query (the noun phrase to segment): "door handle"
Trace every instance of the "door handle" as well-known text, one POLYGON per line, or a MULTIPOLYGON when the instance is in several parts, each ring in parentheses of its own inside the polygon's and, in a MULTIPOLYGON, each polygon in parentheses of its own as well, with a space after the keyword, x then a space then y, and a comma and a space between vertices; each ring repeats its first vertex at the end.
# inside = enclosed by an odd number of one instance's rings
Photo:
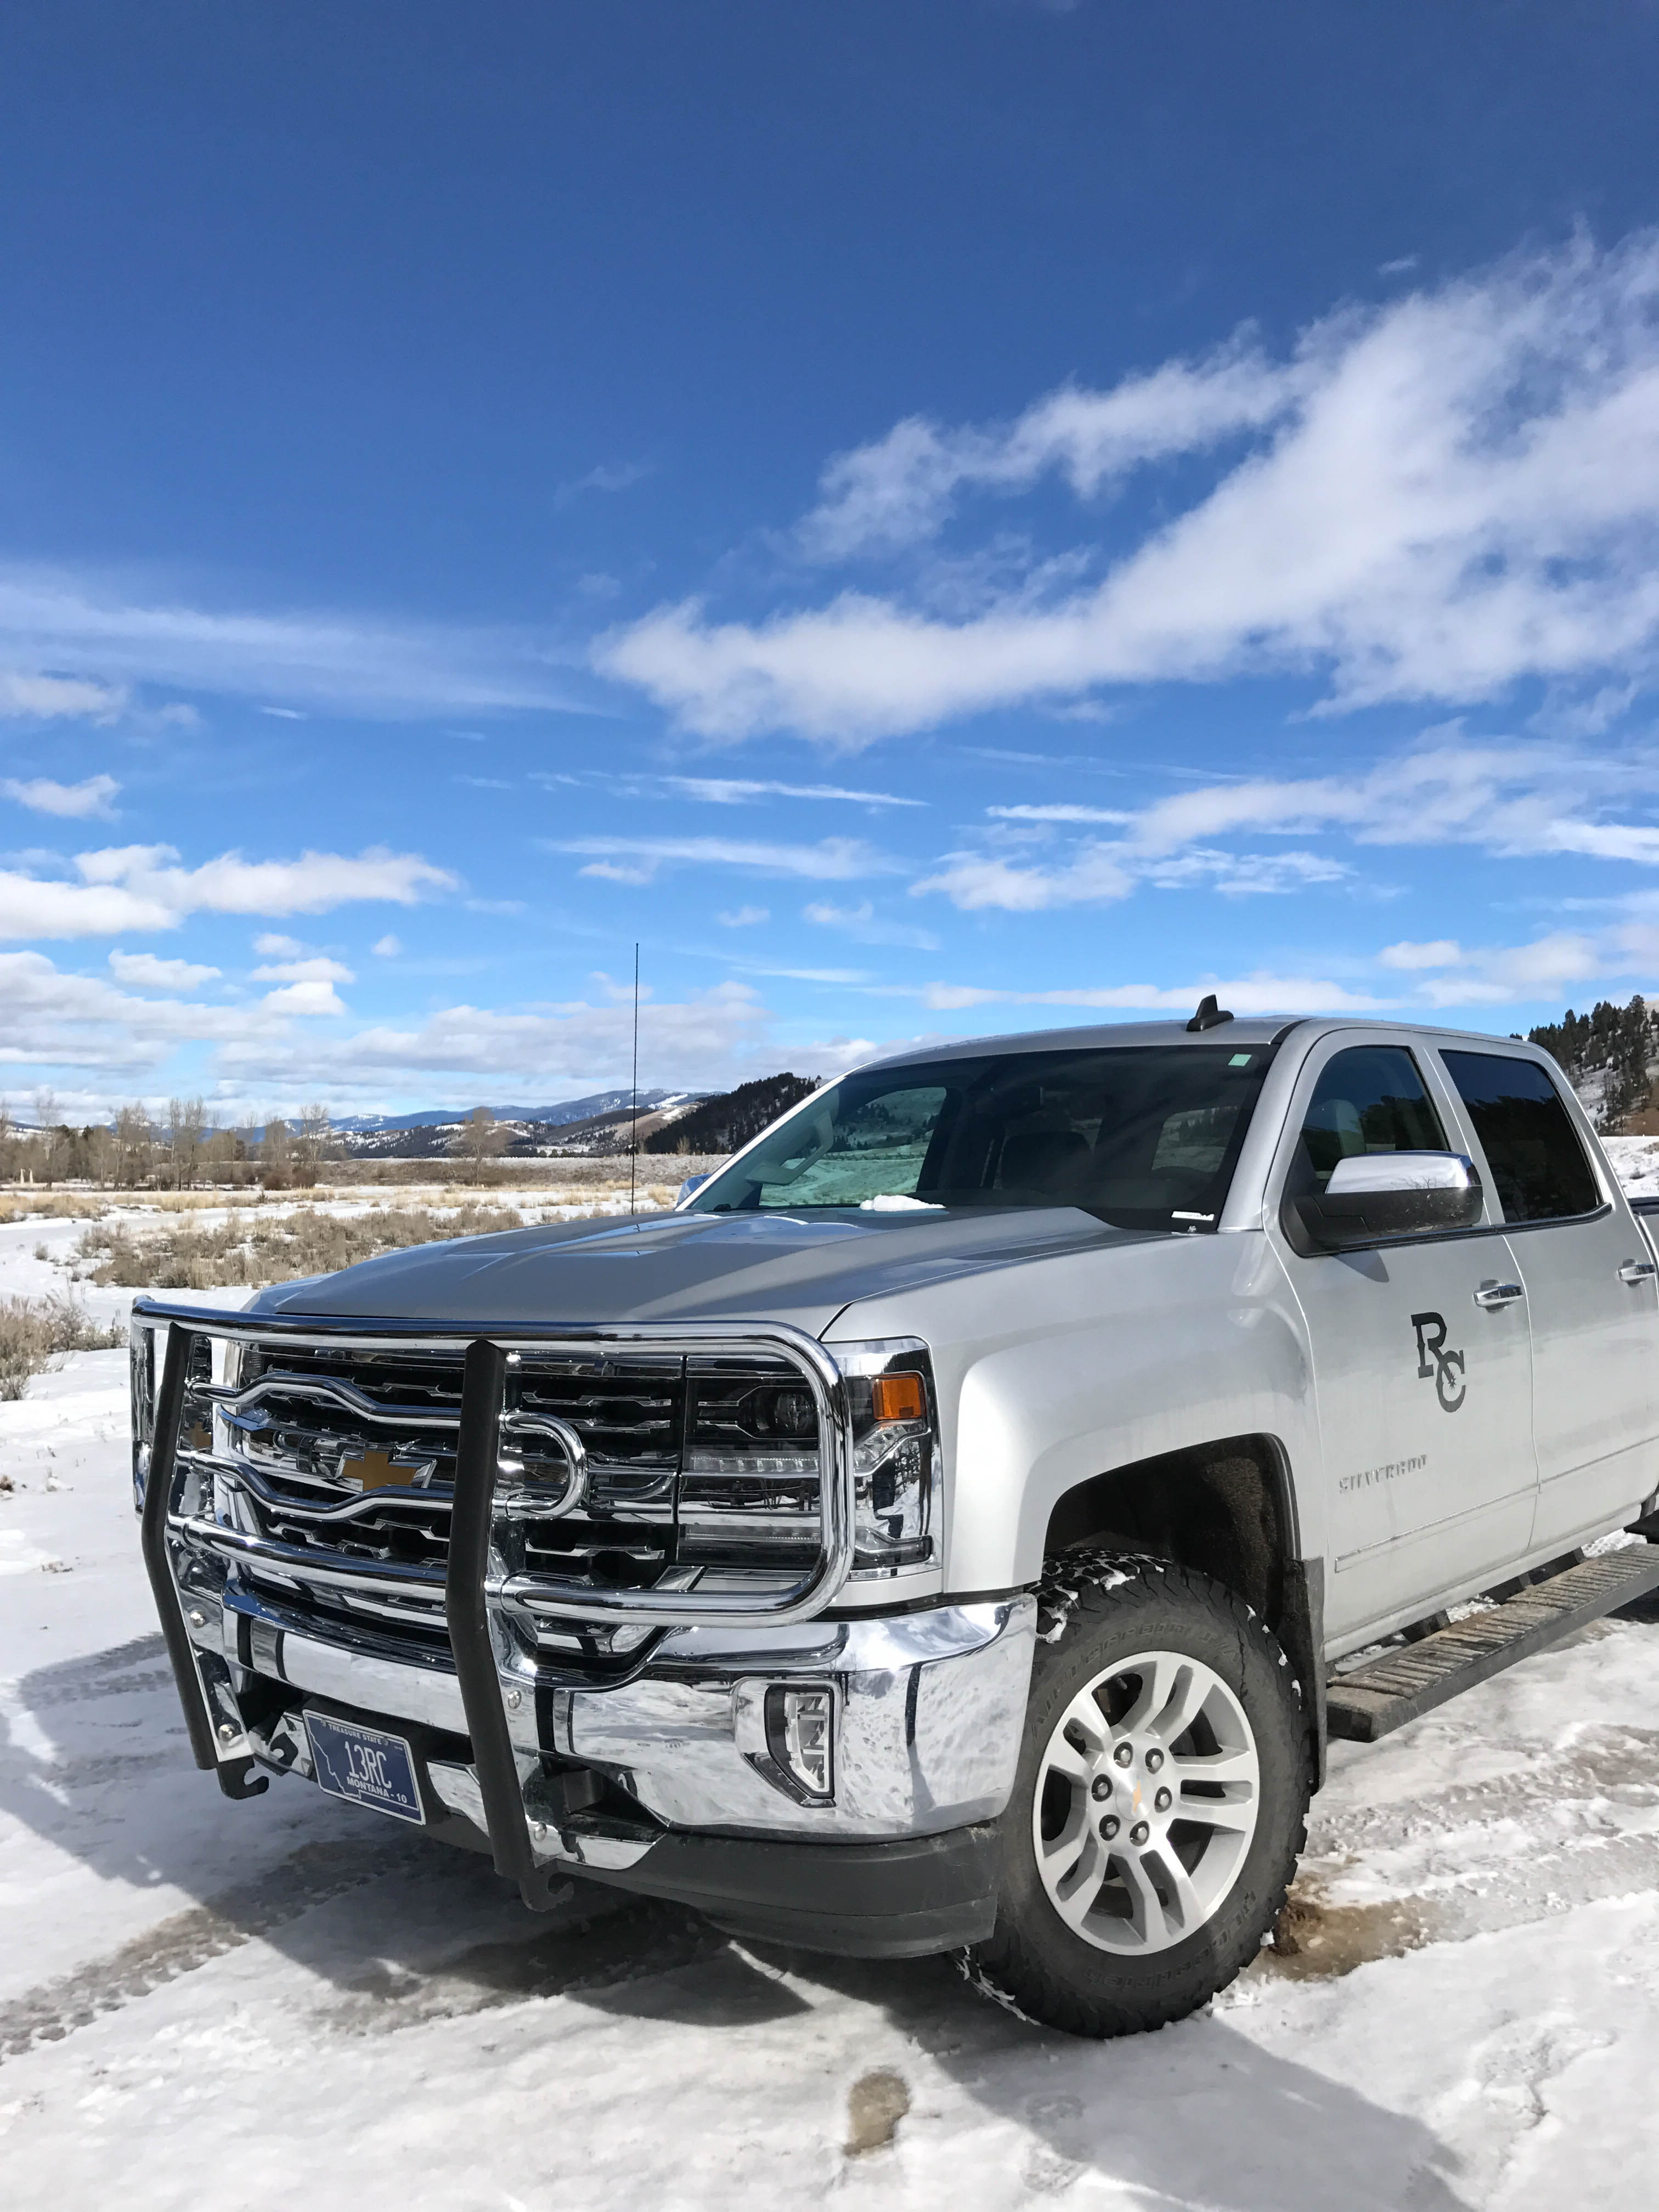
POLYGON ((1474 1303, 1484 1309, 1491 1310, 1523 1299, 1526 1292, 1520 1283, 1489 1283, 1473 1292, 1474 1303))
POLYGON ((1659 1269, 1653 1261, 1626 1261, 1618 1270, 1620 1281, 1632 1285, 1654 1279, 1659 1269))

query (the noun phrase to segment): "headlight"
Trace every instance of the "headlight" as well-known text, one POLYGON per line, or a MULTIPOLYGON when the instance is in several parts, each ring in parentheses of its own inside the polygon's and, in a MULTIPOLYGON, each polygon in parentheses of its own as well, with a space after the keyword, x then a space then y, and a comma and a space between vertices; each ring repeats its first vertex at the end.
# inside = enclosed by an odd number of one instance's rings
POLYGON ((939 1452, 935 1392, 928 1349, 919 1339, 893 1339, 828 1347, 847 1380, 852 1414, 855 1504, 854 1574, 878 1573, 927 1562, 933 1557, 932 1510, 939 1452))

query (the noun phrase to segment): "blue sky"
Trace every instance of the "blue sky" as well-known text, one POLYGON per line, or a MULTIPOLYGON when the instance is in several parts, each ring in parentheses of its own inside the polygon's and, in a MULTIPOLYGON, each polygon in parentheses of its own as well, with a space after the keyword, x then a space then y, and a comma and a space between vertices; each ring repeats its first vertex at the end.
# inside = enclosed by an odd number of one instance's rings
POLYGON ((74 1112, 200 1089, 228 1119, 325 1097, 338 1111, 568 1096, 626 1079, 633 943, 643 948, 642 1082, 708 1088, 785 1066, 811 1074, 901 1042, 1180 1010, 1212 988, 1238 1011, 1369 1008, 1504 1030, 1659 983, 1659 8, 1619 0, 1547 4, 931 4, 283 5, 64 1, 0 20, 0 1087, 24 1113, 42 1085, 74 1112))

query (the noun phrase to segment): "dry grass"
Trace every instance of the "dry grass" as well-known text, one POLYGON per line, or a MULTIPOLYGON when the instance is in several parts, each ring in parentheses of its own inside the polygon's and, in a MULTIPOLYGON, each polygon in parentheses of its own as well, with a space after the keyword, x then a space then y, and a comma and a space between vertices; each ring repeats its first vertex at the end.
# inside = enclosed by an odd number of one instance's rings
POLYGON ((75 1190, 61 1189, 15 1192, 0 1198, 0 1227, 30 1219, 100 1218, 105 1211, 108 1197, 86 1189, 75 1190))
POLYGON ((76 1248, 76 1260, 96 1284, 172 1290, 264 1285, 328 1273, 388 1251, 447 1238, 521 1228, 523 1218, 514 1209, 466 1203, 441 1216, 422 1209, 380 1207, 353 1216, 340 1218, 308 1206, 274 1218, 231 1220, 213 1230, 171 1225, 155 1234, 135 1237, 125 1224, 95 1225, 86 1231, 76 1248))
POLYGON ((30 1376, 45 1370, 52 1356, 70 1351, 112 1348, 126 1342, 126 1323, 95 1324, 84 1310, 68 1297, 51 1297, 37 1300, 16 1297, 0 1302, 0 1401, 21 1399, 30 1376))

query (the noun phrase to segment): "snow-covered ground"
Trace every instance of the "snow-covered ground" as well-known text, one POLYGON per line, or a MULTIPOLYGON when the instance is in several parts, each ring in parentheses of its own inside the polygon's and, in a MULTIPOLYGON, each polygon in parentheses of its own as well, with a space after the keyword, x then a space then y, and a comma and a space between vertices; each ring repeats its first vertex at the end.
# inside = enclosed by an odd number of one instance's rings
MULTIPOLYGON (((129 1494, 123 1352, 73 1354, 0 1417, 0 2201, 8 2208, 254 2206, 509 2212, 836 2203, 969 2212, 1037 2203, 1256 2212, 1646 2205, 1659 2148, 1659 1618, 1604 1622, 1373 1748, 1339 1744, 1314 1819, 1291 1955, 1265 1959, 1201 2017, 1147 2039, 1097 2046, 1030 2029, 969 1994, 948 1962, 861 1965, 739 1946, 686 1913, 579 1890, 551 1920, 527 1916, 487 1867, 289 1781, 234 1805, 192 1768, 138 1555, 129 1494)), ((0 1226, 0 1293, 56 1288, 79 1224, 0 1226)), ((94 1314, 121 1311, 131 1293, 86 1288, 94 1314)))

